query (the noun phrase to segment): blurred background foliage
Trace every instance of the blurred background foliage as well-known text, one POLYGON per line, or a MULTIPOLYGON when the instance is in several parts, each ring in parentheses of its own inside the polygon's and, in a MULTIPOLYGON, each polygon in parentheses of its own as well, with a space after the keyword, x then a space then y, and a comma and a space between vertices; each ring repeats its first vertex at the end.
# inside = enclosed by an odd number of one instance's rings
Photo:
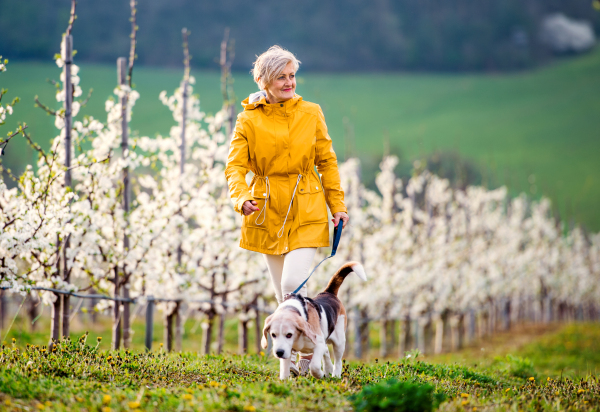
MULTIPOLYGON (((257 2, 241 0, 200 1, 196 0, 141 0, 138 6, 138 54, 140 63, 152 65, 179 65, 182 61, 180 31, 183 26, 191 30, 190 47, 196 68, 215 67, 215 60, 225 27, 231 27, 231 34, 237 43, 234 69, 247 70, 254 57, 276 42, 294 51, 302 60, 307 70, 363 71, 367 70, 492 71, 517 69, 534 66, 549 59, 550 55, 538 36, 542 19, 552 13, 561 12, 573 19, 583 19, 592 22, 598 32, 600 28, 600 15, 594 11, 591 0, 368 0, 308 0, 298 1, 264 0, 257 2)), ((63 0, 0 0, 0 48, 5 56, 23 59, 47 59, 57 51, 57 41, 66 26, 70 4, 63 0)), ((80 0, 73 32, 79 61, 112 62, 127 50, 130 32, 128 2, 123 0, 80 0)))

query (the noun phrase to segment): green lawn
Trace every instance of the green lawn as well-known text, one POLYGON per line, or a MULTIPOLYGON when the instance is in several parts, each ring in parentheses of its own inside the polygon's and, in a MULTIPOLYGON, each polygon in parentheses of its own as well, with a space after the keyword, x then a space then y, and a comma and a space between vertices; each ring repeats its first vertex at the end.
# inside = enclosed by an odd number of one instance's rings
POLYGON ((472 365, 474 358, 442 363, 408 359, 363 363, 355 361, 345 362, 341 379, 302 377, 283 382, 278 380, 278 361, 264 354, 246 355, 201 356, 194 353, 166 354, 159 348, 150 353, 135 351, 106 351, 107 342, 98 340, 94 333, 62 343, 51 352, 47 348, 14 340, 4 343, 0 351, 0 410, 107 411, 147 410, 174 411, 348 411, 355 407, 359 410, 428 410, 435 404, 432 398, 443 401, 439 408, 444 411, 474 411, 479 410, 522 411, 591 411, 600 408, 600 386, 596 371, 600 365, 596 344, 600 331, 599 324, 574 324, 549 332, 508 356, 472 365), (367 403, 369 392, 373 401, 382 404, 394 400, 405 405, 413 401, 413 409, 358 409, 367 403), (577 371, 568 375, 563 374, 564 365, 568 368, 574 365, 577 371), (387 385, 391 378, 400 383, 387 385), (586 371, 578 367, 587 364, 586 371))
MULTIPOLYGON (((384 136, 388 135, 392 151, 401 155, 405 162, 439 151, 458 153, 495 178, 487 180, 508 185, 513 194, 523 190, 534 196, 544 193, 553 199, 563 218, 573 219, 593 230, 600 231, 600 63, 600 50, 586 56, 565 60, 535 71, 509 74, 486 75, 476 74, 445 75, 437 74, 336 74, 300 73, 297 93, 323 106, 339 158, 358 153, 372 168, 382 152, 384 136), (347 137, 344 118, 354 129, 354 138, 347 137)), ((52 119, 33 107, 33 98, 37 93, 43 102, 54 103, 53 87, 45 83, 46 78, 59 78, 58 68, 50 63, 10 62, 6 73, 0 74, 0 87, 10 89, 6 99, 19 95, 22 99, 4 130, 15 126, 15 120, 27 121, 35 140, 46 143, 55 133, 52 119)), ((141 96, 134 113, 132 128, 144 136, 168 132, 172 119, 169 111, 157 100, 160 90, 173 91, 181 76, 181 70, 139 67, 134 70, 134 82, 141 96)), ((104 118, 104 101, 111 93, 116 81, 116 70, 111 66, 82 65, 81 77, 84 94, 91 86, 95 91, 92 100, 82 112, 104 118)), ((221 105, 219 73, 203 71, 194 73, 203 107, 208 112, 215 112, 221 105)), ((33 153, 21 144, 11 144, 4 161, 14 167, 32 159, 33 153)), ((256 89, 248 73, 237 73, 235 87, 238 96, 245 96, 256 89)), ((366 170, 367 178, 372 179, 372 170, 366 170)))

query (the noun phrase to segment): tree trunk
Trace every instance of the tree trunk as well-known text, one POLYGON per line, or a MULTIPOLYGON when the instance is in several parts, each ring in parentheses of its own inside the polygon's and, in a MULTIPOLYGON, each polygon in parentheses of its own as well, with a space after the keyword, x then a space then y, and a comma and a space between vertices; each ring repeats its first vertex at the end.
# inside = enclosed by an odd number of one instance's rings
POLYGON ((461 313, 450 317, 451 339, 451 345, 452 351, 456 351, 462 348, 463 344, 462 339, 462 335, 461 331, 463 328, 463 321, 464 317, 461 313))
POLYGON ((49 345, 49 350, 51 351, 54 345, 54 342, 58 342, 60 338, 60 329, 61 307, 61 299, 59 295, 55 294, 56 299, 52 306, 51 319, 51 339, 49 345))
MULTIPOLYGON (((70 334, 70 295, 62 295, 62 335, 64 338, 68 338, 70 334)), ((69 247, 69 241, 67 240, 64 245, 63 252, 63 263, 64 281, 70 284, 70 275, 68 271, 67 264, 67 258, 66 254, 69 247)))
POLYGON ((248 320, 245 316, 244 318, 239 320, 238 325, 238 350, 239 354, 246 354, 248 347, 248 320))
POLYGON ((389 340, 389 344, 388 355, 392 353, 394 353, 394 351, 396 347, 396 326, 397 320, 393 319, 388 322, 389 326, 388 334, 389 340))
POLYGON ((39 313, 39 307, 40 301, 36 293, 30 293, 28 297, 28 305, 27 312, 30 319, 30 327, 32 332, 36 330, 37 323, 33 321, 35 321, 39 313))
MULTIPOLYGON (((60 337, 60 333, 61 313, 62 315, 61 306, 62 300, 60 294, 54 294, 56 299, 52 306, 51 321, 51 338, 48 346, 50 351, 51 351, 54 345, 54 342, 58 342, 60 337)), ((57 234, 56 267, 56 273, 59 277, 61 274, 61 262, 60 249, 61 243, 59 234, 57 234)))
POLYGON ((258 355, 262 350, 261 342, 263 333, 262 330, 263 325, 262 325, 261 321, 260 312, 257 307, 256 311, 255 328, 255 339, 256 351, 258 355))
POLYGON ((478 320, 478 337, 480 340, 484 338, 487 334, 488 315, 487 311, 483 310, 485 311, 479 313, 478 320))
POLYGON ((426 345, 425 341, 426 327, 428 323, 428 319, 424 316, 420 316, 417 321, 417 346, 418 350, 423 354, 427 353, 426 352, 426 345))
POLYGON ((170 353, 173 349, 173 323, 175 312, 175 310, 170 313, 164 316, 164 340, 165 350, 170 353))
POLYGON ((183 315, 182 306, 180 301, 178 301, 173 315, 175 323, 175 351, 178 352, 182 351, 183 325, 183 315))
POLYGON ((510 330, 511 326, 511 300, 507 298, 507 299, 504 300, 502 310, 503 308, 503 330, 506 331, 510 330))
POLYGON ((411 341, 411 320, 409 316, 405 316, 401 323, 400 333, 399 340, 399 357, 404 358, 407 351, 411 349, 413 344, 411 341))
POLYGON ((354 309, 355 336, 354 345, 355 356, 357 359, 361 359, 363 354, 362 341, 361 334, 362 328, 362 324, 361 313, 357 306, 354 309))
POLYGON ((368 313, 364 308, 361 312, 361 322, 360 335, 361 339, 362 355, 365 356, 369 356, 370 345, 369 326, 370 322, 368 317, 368 313))
MULTIPOLYGON (((120 302, 115 300, 114 302, 113 319, 112 342, 112 349, 117 351, 120 347, 121 337, 121 323, 120 302)), ((115 283, 114 288, 114 296, 116 299, 119 295, 119 275, 118 270, 115 266, 114 271, 114 279, 115 283)))
POLYGON ((385 359, 388 355, 388 328, 389 330, 388 322, 389 322, 387 318, 384 318, 381 323, 380 332, 380 357, 381 359, 385 359))
MULTIPOLYGON (((94 310, 97 303, 97 299, 88 299, 89 301, 88 311, 90 320, 94 325, 97 321, 97 312, 94 310)), ((96 294, 96 291, 92 288, 89 293, 92 294, 96 294)))
MULTIPOLYGON (((131 321, 130 307, 131 307, 129 302, 123 302, 123 346, 127 349, 131 347, 132 336, 131 321)), ((123 285, 123 297, 129 300, 130 296, 130 292, 128 287, 128 285, 123 285)))
POLYGON ((435 332, 434 353, 439 354, 443 353, 443 347, 444 325, 444 316, 440 314, 437 314, 434 319, 435 328, 435 332))
POLYGON ((206 355, 210 353, 212 338, 215 313, 212 307, 207 313, 207 326, 205 330, 204 328, 203 345, 204 350, 202 354, 206 355))
POLYGON ((7 312, 7 306, 6 293, 4 290, 0 290, 0 331, 4 331, 5 327, 5 323, 7 312))
POLYGON ((464 343, 471 344, 474 342, 475 338, 475 334, 476 320, 475 313, 473 309, 469 309, 467 316, 466 335, 466 342, 464 343))
POLYGON ((225 317, 225 312, 222 312, 219 316, 219 326, 218 337, 217 354, 221 354, 223 350, 224 346, 224 334, 226 315, 225 317))

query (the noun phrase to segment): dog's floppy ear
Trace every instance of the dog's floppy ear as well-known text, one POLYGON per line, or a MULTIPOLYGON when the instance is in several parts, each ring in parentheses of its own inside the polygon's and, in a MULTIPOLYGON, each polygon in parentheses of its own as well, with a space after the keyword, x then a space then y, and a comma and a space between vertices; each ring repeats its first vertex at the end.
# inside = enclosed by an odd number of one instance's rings
POLYGON ((295 323, 298 330, 305 334, 316 346, 317 343, 317 336, 312 327, 307 321, 302 318, 303 317, 298 316, 295 323))
POLYGON ((268 346, 268 334, 270 331, 270 327, 272 319, 274 315, 275 314, 272 314, 265 319, 265 324, 263 330, 263 336, 261 340, 261 347, 265 350, 268 346))

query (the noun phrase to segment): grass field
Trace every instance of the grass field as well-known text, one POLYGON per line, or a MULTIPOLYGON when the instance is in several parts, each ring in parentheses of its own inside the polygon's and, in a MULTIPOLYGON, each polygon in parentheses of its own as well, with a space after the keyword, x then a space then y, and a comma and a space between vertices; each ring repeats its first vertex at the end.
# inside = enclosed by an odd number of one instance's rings
POLYGON ((94 333, 61 344, 49 354, 47 348, 15 340, 4 343, 0 352, 0 410, 103 411, 152 410, 171 411, 339 411, 360 410, 383 411, 402 410, 432 410, 440 400, 439 409, 445 411, 476 411, 481 410, 522 411, 591 411, 600 408, 600 389, 597 373, 600 367, 597 342, 600 335, 600 324, 574 324, 537 331, 541 336, 524 346, 514 347, 508 344, 495 347, 498 353, 510 347, 511 354, 492 358, 467 351, 453 355, 455 359, 441 362, 441 357, 423 360, 402 359, 378 360, 367 363, 346 361, 341 379, 316 380, 311 377, 303 377, 283 382, 278 381, 278 361, 264 354, 248 355, 199 356, 193 353, 165 354, 160 348, 152 352, 105 351, 108 342, 98 340, 94 333), (382 407, 394 401, 404 405, 404 409, 382 407), (565 366, 586 365, 565 373, 565 366), (372 402, 379 404, 379 410, 373 407, 372 402))
MULTIPOLYGON (((563 217, 582 223, 592 230, 600 230, 600 50, 588 55, 568 60, 531 72, 492 75, 372 74, 300 73, 297 93, 323 106, 339 158, 358 153, 365 160, 369 175, 383 150, 384 136, 389 136, 390 147, 408 163, 437 151, 457 153, 494 177, 486 180, 508 185, 513 194, 524 191, 535 197, 543 193, 551 197, 563 217), (348 125, 352 125, 353 133, 347 133, 348 125)), ((0 87, 9 89, 6 99, 19 95, 22 99, 4 130, 14 126, 17 120, 27 122, 36 141, 45 143, 56 134, 52 119, 33 107, 33 97, 37 94, 43 102, 54 104, 54 89, 45 79, 59 77, 58 69, 51 63, 10 62, 6 73, 0 74, 0 87)), ((134 82, 141 95, 133 115, 132 128, 144 136, 167 133, 172 122, 171 114, 158 100, 159 91, 173 91, 181 77, 181 70, 139 67, 134 70, 134 82)), ((111 93, 117 79, 114 67, 82 65, 82 85, 85 94, 90 87, 94 89, 94 97, 82 112, 104 119, 104 101, 111 93)), ((215 112, 221 105, 219 73, 194 72, 204 111, 215 112)), ((13 167, 33 158, 33 153, 22 144, 12 144, 4 161, 13 167)), ((235 87, 238 96, 246 96, 256 88, 247 73, 237 73, 235 87)))

